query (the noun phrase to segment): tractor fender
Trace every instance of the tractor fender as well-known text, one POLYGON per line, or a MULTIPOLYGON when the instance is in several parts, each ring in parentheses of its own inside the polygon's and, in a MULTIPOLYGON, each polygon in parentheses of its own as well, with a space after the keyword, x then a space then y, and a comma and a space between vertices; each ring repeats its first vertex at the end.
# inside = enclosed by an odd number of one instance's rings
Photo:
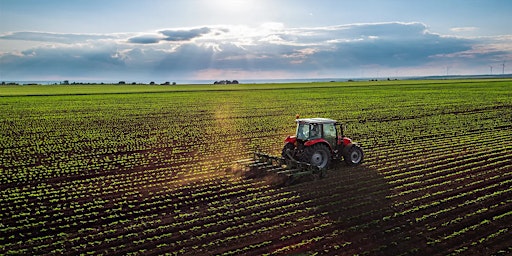
POLYGON ((297 140, 296 136, 287 136, 287 137, 284 141, 284 142, 289 143, 295 144, 296 140, 297 140))
POLYGON ((348 144, 343 146, 342 153, 344 155, 346 155, 353 146, 356 146, 361 147, 356 143, 349 142, 351 143, 348 144))
POLYGON ((320 138, 318 139, 310 140, 304 143, 304 146, 308 146, 306 147, 312 146, 316 144, 321 143, 326 144, 331 151, 332 152, 333 152, 333 148, 332 147, 325 139, 320 138))
POLYGON ((354 145, 351 142, 347 144, 346 145, 344 140, 342 154, 344 156, 348 153, 349 149, 354 145))

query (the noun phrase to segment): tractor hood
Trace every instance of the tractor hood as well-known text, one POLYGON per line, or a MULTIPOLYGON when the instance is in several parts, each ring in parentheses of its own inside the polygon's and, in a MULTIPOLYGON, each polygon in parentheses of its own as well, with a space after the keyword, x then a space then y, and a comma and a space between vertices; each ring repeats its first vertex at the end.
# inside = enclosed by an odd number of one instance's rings
POLYGON ((294 144, 296 141, 296 136, 287 136, 287 139, 286 137, 285 142, 294 144))

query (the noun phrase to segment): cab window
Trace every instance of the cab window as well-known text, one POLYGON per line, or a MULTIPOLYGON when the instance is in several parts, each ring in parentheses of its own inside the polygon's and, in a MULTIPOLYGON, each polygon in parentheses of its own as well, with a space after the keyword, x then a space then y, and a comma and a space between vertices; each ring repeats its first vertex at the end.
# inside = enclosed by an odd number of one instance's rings
POLYGON ((323 124, 323 128, 324 138, 325 139, 332 145, 334 145, 336 141, 336 131, 334 122, 329 124, 323 124))
POLYGON ((332 122, 332 124, 324 124, 323 127, 324 137, 328 138, 333 137, 335 138, 336 137, 336 133, 335 126, 332 122))
POLYGON ((321 129, 322 125, 316 124, 310 124, 310 130, 309 139, 316 139, 321 138, 321 129))
POLYGON ((316 124, 310 124, 300 123, 297 127, 297 139, 302 140, 310 140, 320 138, 322 137, 322 125, 316 124))
POLYGON ((309 125, 303 124, 304 123, 299 123, 299 125, 297 127, 297 139, 302 140, 307 140, 307 139, 309 136, 309 125))

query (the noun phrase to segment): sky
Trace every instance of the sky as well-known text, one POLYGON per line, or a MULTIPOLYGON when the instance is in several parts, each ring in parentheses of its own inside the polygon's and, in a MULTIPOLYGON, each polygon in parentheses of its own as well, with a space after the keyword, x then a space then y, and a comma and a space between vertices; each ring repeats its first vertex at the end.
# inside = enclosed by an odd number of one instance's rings
POLYGON ((376 78, 439 75, 468 75, 512 73, 512 1, 504 0, 237 0, 0 0, 0 81, 125 81, 130 82, 206 80, 298 79, 321 78, 376 78))

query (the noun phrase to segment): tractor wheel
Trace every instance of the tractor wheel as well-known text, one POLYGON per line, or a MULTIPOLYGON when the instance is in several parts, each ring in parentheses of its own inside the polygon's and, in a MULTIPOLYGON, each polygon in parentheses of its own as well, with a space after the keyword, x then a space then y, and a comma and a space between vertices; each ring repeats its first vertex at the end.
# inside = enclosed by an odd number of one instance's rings
POLYGON ((282 157, 286 159, 290 159, 290 156, 294 156, 295 145, 291 143, 286 143, 282 150, 282 157), (289 152, 289 156, 288 154, 289 152))
POLYGON ((320 168, 321 169, 328 168, 330 165, 331 157, 331 153, 329 149, 326 145, 322 144, 316 144, 314 145, 306 148, 305 151, 304 155, 305 161, 310 163, 311 164, 320 168))
POLYGON ((362 163, 364 156, 362 149, 358 146, 357 145, 353 145, 345 152, 344 157, 344 159, 347 164, 352 165, 356 165, 362 163))

